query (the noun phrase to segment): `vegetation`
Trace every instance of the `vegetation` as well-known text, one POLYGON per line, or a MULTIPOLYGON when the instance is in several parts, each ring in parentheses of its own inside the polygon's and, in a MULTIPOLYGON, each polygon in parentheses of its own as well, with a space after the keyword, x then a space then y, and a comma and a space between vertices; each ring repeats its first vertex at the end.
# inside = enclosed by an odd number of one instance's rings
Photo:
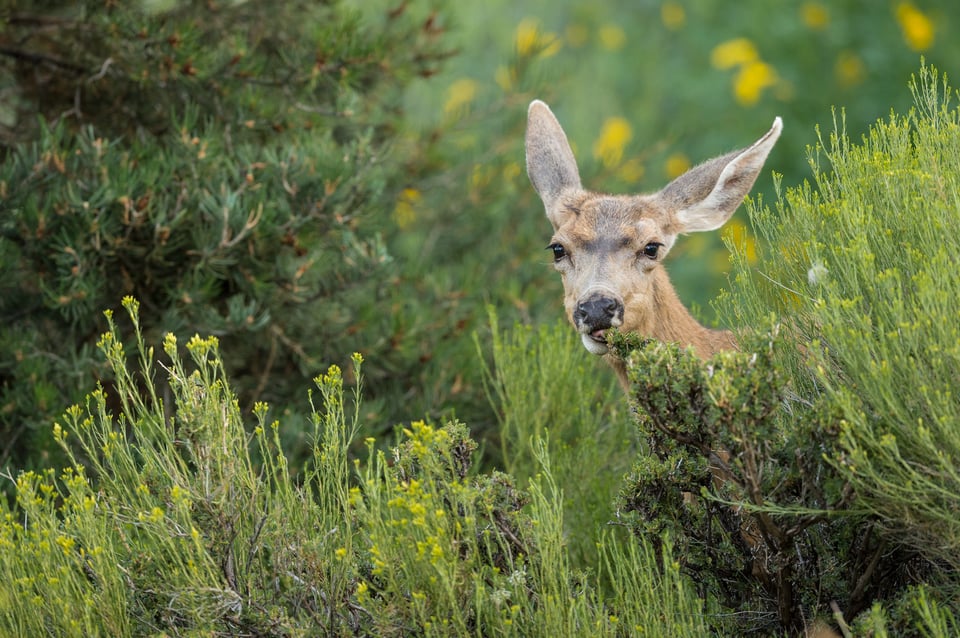
MULTIPOLYGON (((390 303, 391 260, 382 239, 405 158, 392 144, 401 89, 412 75, 431 72, 443 55, 441 44, 414 9, 389 15, 376 29, 338 3, 185 3, 163 11, 138 2, 107 6, 93 2, 61 3, 40 9, 15 4, 4 9, 3 40, 16 49, 4 56, 6 79, 16 80, 16 99, 7 104, 0 227, 0 427, 5 443, 1 463, 36 464, 49 449, 49 422, 67 403, 79 401, 97 379, 108 381, 93 344, 104 328, 101 310, 117 307, 123 294, 134 295, 150 312, 143 315, 145 333, 156 336, 168 331, 218 335, 226 347, 228 366, 246 409, 262 400, 293 406, 306 381, 327 362, 340 360, 343 352, 362 351, 368 333, 390 339, 392 318, 381 307, 390 303)), ((385 376, 391 363, 385 353, 370 372, 385 376)))
MULTIPOLYGON (((502 473, 479 474, 471 470, 475 446, 462 425, 411 423, 390 460, 368 440, 366 460, 350 462, 347 451, 360 425, 360 386, 345 398, 342 370, 334 366, 316 380, 320 399, 308 427, 313 448, 298 481, 293 478, 280 442, 279 423, 266 421, 266 405, 257 404, 249 429, 226 380, 217 338, 194 338, 185 346, 190 359, 181 360, 176 338, 168 333, 163 341, 168 399, 159 398, 153 352, 141 339, 138 302, 124 301, 136 331, 137 352, 128 356, 109 312, 110 327, 98 344, 114 374, 121 411, 111 415, 103 389, 92 392, 84 406, 72 406, 52 430, 71 460, 63 472, 22 473, 17 479, 16 511, 5 506, 0 531, 4 634, 14 635, 125 635, 205 633, 275 635, 303 632, 330 635, 577 635, 612 635, 668 626, 671 635, 696 636, 704 632, 698 601, 669 555, 606 533, 598 537, 598 575, 578 573, 563 550, 564 516, 560 491, 544 440, 533 441, 540 472, 525 492, 502 473), (252 451, 264 460, 259 469, 253 464, 252 451)), ((361 357, 355 354, 353 376, 360 380, 361 357)))
POLYGON ((648 542, 670 537, 686 572, 694 576, 701 595, 729 612, 713 617, 716 628, 727 631, 801 631, 811 617, 837 615, 839 624, 854 622, 858 636, 885 625, 896 634, 950 635, 958 629, 956 530, 958 435, 953 383, 959 353, 956 324, 958 283, 946 259, 959 248, 943 229, 957 224, 956 193, 960 183, 960 111, 948 105, 953 92, 933 69, 924 66, 912 85, 917 108, 875 125, 860 146, 852 144, 841 127, 810 156, 816 184, 787 189, 775 211, 751 205, 751 220, 772 248, 759 255, 759 269, 750 268, 743 246, 733 245, 737 277, 720 306, 749 325, 747 317, 775 317, 770 333, 761 324, 741 333, 742 352, 720 354, 705 363, 673 346, 620 337, 618 347, 629 362, 641 433, 652 453, 640 457, 620 496, 620 511, 629 513, 636 535, 648 542))
POLYGON ((5 477, 0 526, 0 633, 16 635, 270 634, 395 635, 795 635, 818 624, 852 636, 959 634, 957 358, 956 196, 960 182, 960 118, 945 80, 924 65, 909 92, 901 90, 921 51, 934 61, 957 59, 956 10, 947 0, 866 8, 857 0, 782 7, 758 0, 720 9, 706 0, 624 3, 505 2, 451 6, 428 2, 8 3, 0 9, 0 455, 5 477), (695 162, 754 138, 779 113, 788 126, 771 164, 784 172, 723 232, 727 247, 703 234, 680 241, 669 268, 685 300, 705 305, 731 272, 728 291, 699 314, 739 328, 741 350, 703 363, 675 347, 622 336, 619 348, 632 367, 632 404, 559 318, 560 282, 538 262, 547 226, 522 167, 523 121, 533 96, 551 101, 580 150, 585 185, 618 192, 654 189, 695 162), (811 131, 832 104, 846 105, 817 139, 811 131))

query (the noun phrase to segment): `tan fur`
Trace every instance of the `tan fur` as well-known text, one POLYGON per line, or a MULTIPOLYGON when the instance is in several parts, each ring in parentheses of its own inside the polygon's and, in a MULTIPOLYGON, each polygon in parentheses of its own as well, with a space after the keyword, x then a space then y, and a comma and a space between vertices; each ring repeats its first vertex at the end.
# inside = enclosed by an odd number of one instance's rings
POLYGON ((554 231, 550 246, 558 257, 554 264, 563 279, 565 312, 589 351, 607 357, 626 388, 626 373, 623 363, 608 354, 603 333, 609 327, 691 347, 703 359, 719 351, 736 347, 733 335, 727 331, 709 330, 698 323, 681 303, 661 263, 680 233, 713 230, 727 221, 750 190, 783 127, 778 117, 769 132, 750 147, 709 160, 679 177, 657 193, 636 195, 606 195, 582 189, 576 163, 563 129, 547 105, 535 100, 529 108, 526 147, 528 176, 541 197, 554 231))

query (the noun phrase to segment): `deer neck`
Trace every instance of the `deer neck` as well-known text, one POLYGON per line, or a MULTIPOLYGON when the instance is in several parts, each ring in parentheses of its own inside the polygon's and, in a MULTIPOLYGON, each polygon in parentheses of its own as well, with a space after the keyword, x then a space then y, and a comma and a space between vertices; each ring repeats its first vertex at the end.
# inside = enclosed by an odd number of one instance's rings
POLYGON ((675 342, 683 346, 691 347, 700 358, 708 358, 718 351, 735 348, 735 342, 730 331, 709 329, 703 326, 690 314, 677 295, 664 270, 659 268, 653 282, 652 291, 654 302, 652 306, 658 310, 654 314, 648 335, 663 342, 675 342))
MULTIPOLYGON (((693 317, 679 299, 665 271, 661 268, 655 272, 650 291, 653 302, 650 307, 656 310, 646 316, 639 331, 640 334, 660 341, 677 343, 682 347, 691 347, 697 356, 704 359, 708 358, 720 351, 736 349, 736 342, 732 333, 726 330, 715 330, 704 327, 693 317)), ((622 386, 629 391, 625 362, 615 356, 607 355, 607 359, 617 374, 622 386)))

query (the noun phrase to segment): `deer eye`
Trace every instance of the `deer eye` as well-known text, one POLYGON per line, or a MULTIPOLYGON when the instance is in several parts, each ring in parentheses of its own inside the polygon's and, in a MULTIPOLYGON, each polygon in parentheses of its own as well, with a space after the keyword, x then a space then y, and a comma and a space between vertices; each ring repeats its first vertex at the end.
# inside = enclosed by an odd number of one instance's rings
POLYGON ((650 259, 656 259, 658 255, 660 247, 663 245, 662 243, 652 242, 646 245, 642 251, 642 255, 650 259))
POLYGON ((565 249, 563 245, 558 243, 553 243, 546 248, 551 249, 553 253, 554 261, 557 262, 563 259, 567 254, 565 249))

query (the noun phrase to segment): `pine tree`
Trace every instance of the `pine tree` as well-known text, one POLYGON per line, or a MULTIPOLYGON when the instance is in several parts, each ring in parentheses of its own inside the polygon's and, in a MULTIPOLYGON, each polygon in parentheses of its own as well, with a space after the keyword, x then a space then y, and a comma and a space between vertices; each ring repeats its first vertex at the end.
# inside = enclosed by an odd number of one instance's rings
POLYGON ((436 16, 402 2, 393 10, 361 14, 337 1, 116 3, 89 0, 85 2, 13 2, 0 12, 0 152, 0 435, 0 465, 30 466, 45 450, 51 418, 108 376, 93 346, 106 326, 102 313, 129 295, 141 301, 144 331, 152 337, 166 331, 217 335, 232 355, 227 368, 244 404, 262 400, 305 404, 306 379, 358 347, 351 337, 359 313, 370 313, 387 282, 382 272, 390 260, 379 235, 390 225, 393 196, 405 158, 391 145, 400 115, 396 94, 413 78, 432 74, 444 56, 436 16))

